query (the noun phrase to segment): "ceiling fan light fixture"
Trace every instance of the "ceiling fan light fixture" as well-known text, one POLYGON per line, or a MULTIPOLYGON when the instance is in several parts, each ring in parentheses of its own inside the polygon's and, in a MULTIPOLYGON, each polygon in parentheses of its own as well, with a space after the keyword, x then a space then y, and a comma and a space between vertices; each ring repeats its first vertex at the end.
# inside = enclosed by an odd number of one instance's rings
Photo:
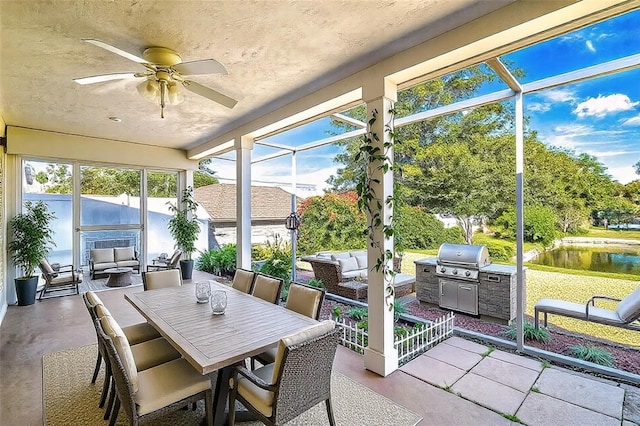
POLYGON ((160 96, 160 90, 158 82, 154 80, 146 80, 137 85, 137 89, 138 93, 151 102, 158 103, 160 96))
POLYGON ((174 105, 178 105, 184 102, 184 96, 177 83, 173 82, 169 82, 167 86, 168 100, 169 104, 174 105))

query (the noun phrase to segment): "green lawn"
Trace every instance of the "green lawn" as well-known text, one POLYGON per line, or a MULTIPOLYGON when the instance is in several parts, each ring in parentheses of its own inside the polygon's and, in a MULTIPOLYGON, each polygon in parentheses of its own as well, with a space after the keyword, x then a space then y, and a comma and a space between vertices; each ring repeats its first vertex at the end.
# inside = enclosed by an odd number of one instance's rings
MULTIPOLYGON (((588 233, 585 235, 578 235, 581 237, 605 238, 626 239, 635 239, 640 240, 640 231, 609 230, 607 230, 600 228, 590 228, 588 233)), ((569 237, 572 235, 566 235, 569 237)))

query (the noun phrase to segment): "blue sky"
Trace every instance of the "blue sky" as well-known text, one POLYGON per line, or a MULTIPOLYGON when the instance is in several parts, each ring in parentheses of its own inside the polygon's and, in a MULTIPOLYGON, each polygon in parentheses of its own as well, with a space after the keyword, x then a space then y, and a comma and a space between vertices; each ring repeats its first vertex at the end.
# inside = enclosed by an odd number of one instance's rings
MULTIPOLYGON (((640 68, 608 76, 530 94, 524 96, 525 114, 530 120, 530 127, 538 132, 539 139, 547 144, 594 156, 607 167, 608 173, 616 180, 624 184, 639 178, 632 167, 640 158, 640 68)), ((555 38, 551 40, 502 56, 501 59, 523 69, 526 74, 520 81, 526 83, 640 53, 640 10, 638 10, 555 38)), ((297 183, 315 185, 319 194, 326 186, 325 181, 340 166, 333 161, 340 148, 336 146, 327 146, 297 154, 297 183)), ((323 119, 272 137, 270 141, 285 145, 294 146, 326 138, 331 127, 328 119, 323 119)), ((252 174, 254 181, 291 183, 291 155, 253 165, 252 174)), ((235 179, 235 162, 215 161, 212 167, 220 178, 235 179)), ((252 155, 256 158, 274 152, 274 149, 256 146, 252 155)), ((482 94, 505 87, 493 84, 480 89, 482 94)))

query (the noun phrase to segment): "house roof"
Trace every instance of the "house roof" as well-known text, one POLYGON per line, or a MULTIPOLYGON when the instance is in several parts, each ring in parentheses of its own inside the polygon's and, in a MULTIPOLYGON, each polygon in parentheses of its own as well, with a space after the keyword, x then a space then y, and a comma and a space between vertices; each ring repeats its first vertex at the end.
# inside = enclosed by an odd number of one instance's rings
MULTIPOLYGON (((195 195, 196 201, 208 212, 213 222, 235 222, 237 217, 236 210, 236 184, 213 184, 195 189, 195 195)), ((291 212, 291 194, 278 187, 260 186, 251 186, 251 220, 284 220, 291 212)), ((300 204, 302 198, 296 196, 296 205, 300 204)))

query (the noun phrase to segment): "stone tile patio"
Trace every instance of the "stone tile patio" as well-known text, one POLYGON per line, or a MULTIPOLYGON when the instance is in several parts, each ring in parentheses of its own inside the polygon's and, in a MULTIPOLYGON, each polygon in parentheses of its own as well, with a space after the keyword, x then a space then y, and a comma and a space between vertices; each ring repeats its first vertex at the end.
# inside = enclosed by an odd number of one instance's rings
POLYGON ((418 379, 446 390, 462 399, 471 410, 484 409, 501 415, 505 418, 533 426, 562 425, 613 425, 634 426, 640 425, 640 407, 636 406, 640 400, 640 389, 634 387, 556 367, 545 368, 542 363, 534 359, 497 350, 457 337, 452 337, 402 367, 402 371, 418 379))

